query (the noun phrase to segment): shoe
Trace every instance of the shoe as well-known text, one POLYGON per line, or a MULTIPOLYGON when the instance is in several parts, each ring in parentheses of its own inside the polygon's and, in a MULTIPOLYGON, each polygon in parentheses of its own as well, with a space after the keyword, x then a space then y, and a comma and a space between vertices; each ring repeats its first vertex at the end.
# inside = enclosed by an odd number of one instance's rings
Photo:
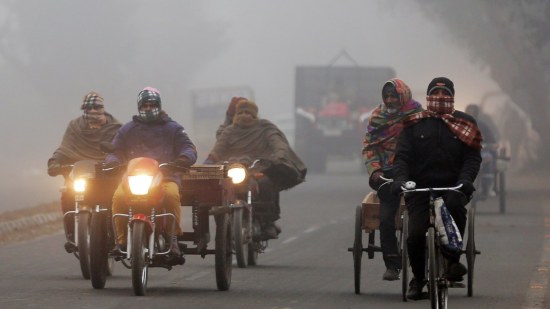
POLYGON ((126 252, 127 249, 126 244, 116 244, 112 251, 111 250, 112 255, 117 256, 123 256, 127 255, 123 252, 126 252))
POLYGON ((77 251, 77 247, 76 246, 73 242, 67 241, 64 245, 64 249, 65 249, 67 253, 73 253, 77 251))
POLYGON ((170 253, 171 255, 179 257, 182 256, 181 250, 180 250, 178 241, 177 236, 172 236, 171 243, 171 248, 170 253))
POLYGON ((264 236, 268 239, 278 239, 278 233, 276 225, 273 223, 269 223, 263 228, 263 232, 264 236))
POLYGON ((392 281, 399 280, 400 278, 399 273, 400 275, 400 270, 398 269, 394 269, 388 268, 383 275, 383 278, 381 279, 388 281, 392 281))
POLYGON ((416 300, 427 299, 428 297, 428 293, 422 291, 424 286, 427 284, 424 280, 419 281, 414 278, 410 281, 409 286, 409 288, 407 294, 407 299, 416 300))
POLYGON ((459 282, 463 281, 463 277, 468 271, 466 267, 467 266, 465 266, 459 262, 449 263, 447 274, 448 272, 448 280, 451 281, 455 282, 459 282))

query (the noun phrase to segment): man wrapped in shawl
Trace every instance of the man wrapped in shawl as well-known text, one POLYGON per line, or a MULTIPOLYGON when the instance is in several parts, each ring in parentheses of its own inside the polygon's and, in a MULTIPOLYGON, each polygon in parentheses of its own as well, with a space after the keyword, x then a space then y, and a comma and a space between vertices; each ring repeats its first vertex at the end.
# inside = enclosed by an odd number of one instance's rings
POLYGON ((369 184, 377 193, 380 200, 380 239, 384 262, 387 269, 383 276, 383 280, 398 280, 401 267, 401 259, 398 252, 397 240, 395 232, 395 215, 399 208, 399 197, 391 194, 389 185, 381 186, 385 181, 380 177, 393 178, 393 164, 398 137, 403 128, 403 121, 413 114, 422 111, 421 104, 413 99, 409 88, 401 79, 395 78, 386 82, 382 89, 382 97, 383 103, 374 110, 369 119, 364 141, 362 154, 369 174, 369 184))
MULTIPOLYGON (((417 188, 436 187, 449 187, 462 184, 461 193, 450 191, 442 194, 444 202, 461 234, 464 235, 467 211, 465 207, 475 189, 473 183, 480 169, 481 159, 480 153, 482 137, 475 119, 471 116, 454 108, 455 87, 452 81, 445 77, 436 77, 430 83, 427 90, 427 110, 413 115, 406 120, 404 128, 399 138, 394 161, 394 180, 391 191, 397 196, 405 181, 415 181, 417 188)), ((428 296, 422 290, 425 284, 425 237, 429 224, 429 192, 405 196, 409 217, 409 232, 407 243, 410 263, 414 277, 410 283, 407 297, 411 299, 420 299, 428 296)), ((461 252, 454 252, 448 255, 448 281, 461 281, 467 272, 466 267, 459 262, 461 252)))
MULTIPOLYGON (((65 131, 61 144, 54 152, 51 158, 49 158, 47 164, 48 168, 47 171, 50 176, 56 176, 60 174, 62 165, 69 165, 81 160, 93 160, 100 161, 104 159, 105 155, 100 148, 100 142, 111 142, 122 124, 104 109, 104 100, 102 96, 95 92, 90 92, 84 96, 80 108, 84 114, 70 121, 65 131)), ((74 197, 70 191, 62 192, 61 203, 63 213, 74 209, 74 197)), ((69 240, 74 234, 74 222, 70 222, 66 227, 66 234, 69 240)), ((67 243, 65 247, 70 252, 69 243, 67 243)))
POLYGON ((265 119, 258 119, 258 106, 252 101, 239 99, 236 105, 236 110, 232 124, 224 128, 207 158, 205 163, 218 163, 234 158, 241 158, 245 156, 252 160, 259 159, 264 159, 271 162, 271 167, 264 172, 265 176, 259 179, 259 201, 273 202, 272 217, 266 218, 267 222, 262 227, 263 234, 268 238, 277 238, 281 230, 274 222, 280 218, 279 191, 292 188, 305 180, 307 169, 301 160, 291 148, 284 134, 276 125, 265 119))

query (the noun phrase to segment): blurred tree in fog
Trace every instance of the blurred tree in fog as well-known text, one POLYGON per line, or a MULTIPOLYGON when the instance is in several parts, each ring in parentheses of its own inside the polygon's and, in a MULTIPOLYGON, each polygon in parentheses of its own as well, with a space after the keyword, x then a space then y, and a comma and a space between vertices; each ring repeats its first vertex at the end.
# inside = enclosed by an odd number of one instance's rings
MULTIPOLYGON (((466 48, 477 63, 490 69, 491 76, 504 92, 530 117, 533 127, 541 139, 539 156, 535 161, 546 161, 550 154, 550 76, 550 0, 466 0, 462 1, 444 0, 416 0, 420 5, 427 18, 445 26, 453 39, 466 48)), ((536 164, 541 162, 531 162, 536 164)))

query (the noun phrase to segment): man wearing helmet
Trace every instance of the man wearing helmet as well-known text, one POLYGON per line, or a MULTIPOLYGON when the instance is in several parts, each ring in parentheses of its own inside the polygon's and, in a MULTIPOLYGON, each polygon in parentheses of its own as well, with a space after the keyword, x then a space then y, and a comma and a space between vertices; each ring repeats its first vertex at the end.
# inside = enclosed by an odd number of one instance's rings
MULTIPOLYGON (((145 87, 137 96, 138 113, 131 121, 122 126, 113 140, 114 152, 108 155, 105 161, 105 166, 116 166, 137 157, 148 157, 156 160, 160 163, 171 162, 180 166, 188 167, 195 163, 197 156, 195 147, 182 126, 168 116, 161 108, 160 92, 156 89, 151 87, 145 87)), ((179 256, 181 255, 177 241, 177 236, 182 234, 180 223, 181 212, 179 188, 181 184, 180 178, 175 174, 165 175, 163 186, 165 193, 165 200, 164 204, 166 211, 174 215, 176 222, 176 234, 172 239, 173 254, 179 256)), ((120 184, 113 197, 112 213, 124 213, 129 211, 124 199, 124 192, 120 184)), ((126 247, 126 221, 118 218, 115 222, 117 238, 117 247, 115 251, 126 247)))
POLYGON ((387 269, 383 276, 383 280, 393 281, 399 279, 399 273, 401 269, 401 260, 398 253, 397 240, 395 233, 395 216, 399 208, 400 198, 391 194, 388 184, 380 187, 385 182, 382 177, 389 179, 393 178, 393 163, 398 137, 403 127, 403 121, 412 114, 422 111, 421 104, 412 99, 410 88, 400 79, 395 78, 386 82, 382 89, 382 97, 383 103, 373 111, 368 121, 368 125, 364 140, 362 153, 367 170, 370 175, 369 184, 377 193, 380 200, 380 241, 385 265, 387 269))

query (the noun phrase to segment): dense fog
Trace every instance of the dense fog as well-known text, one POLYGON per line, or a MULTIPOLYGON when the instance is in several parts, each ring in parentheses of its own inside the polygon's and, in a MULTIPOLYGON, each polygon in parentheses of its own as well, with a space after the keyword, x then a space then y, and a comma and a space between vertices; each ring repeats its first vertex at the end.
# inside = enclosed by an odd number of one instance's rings
MULTIPOLYGON (((261 116, 280 124, 288 134, 292 134, 291 120, 294 112, 294 76, 296 65, 326 65, 344 49, 360 66, 389 66, 412 88, 414 98, 423 103, 427 85, 434 76, 447 76, 455 82, 457 109, 463 109, 469 102, 478 102, 489 93, 500 93, 499 87, 489 76, 487 67, 473 62, 467 50, 452 40, 445 29, 427 18, 413 1, 309 0, 259 1, 255 0, 149 1, 70 1, 4 1, 0 2, 0 55, 2 102, 0 122, 4 145, 0 148, 4 173, 0 188, 0 211, 33 206, 56 200, 63 182, 61 176, 53 178, 46 174, 46 161, 58 146, 68 122, 82 114, 79 108, 84 94, 94 89, 105 97, 105 108, 122 122, 128 122, 137 111, 136 96, 144 86, 153 86, 161 91, 164 110, 187 129, 192 139, 195 133, 191 113, 191 91, 204 88, 246 86, 252 89, 261 116)), ((198 149, 201 159, 211 149, 198 149)), ((339 59, 341 65, 354 65, 347 59, 339 59)))

